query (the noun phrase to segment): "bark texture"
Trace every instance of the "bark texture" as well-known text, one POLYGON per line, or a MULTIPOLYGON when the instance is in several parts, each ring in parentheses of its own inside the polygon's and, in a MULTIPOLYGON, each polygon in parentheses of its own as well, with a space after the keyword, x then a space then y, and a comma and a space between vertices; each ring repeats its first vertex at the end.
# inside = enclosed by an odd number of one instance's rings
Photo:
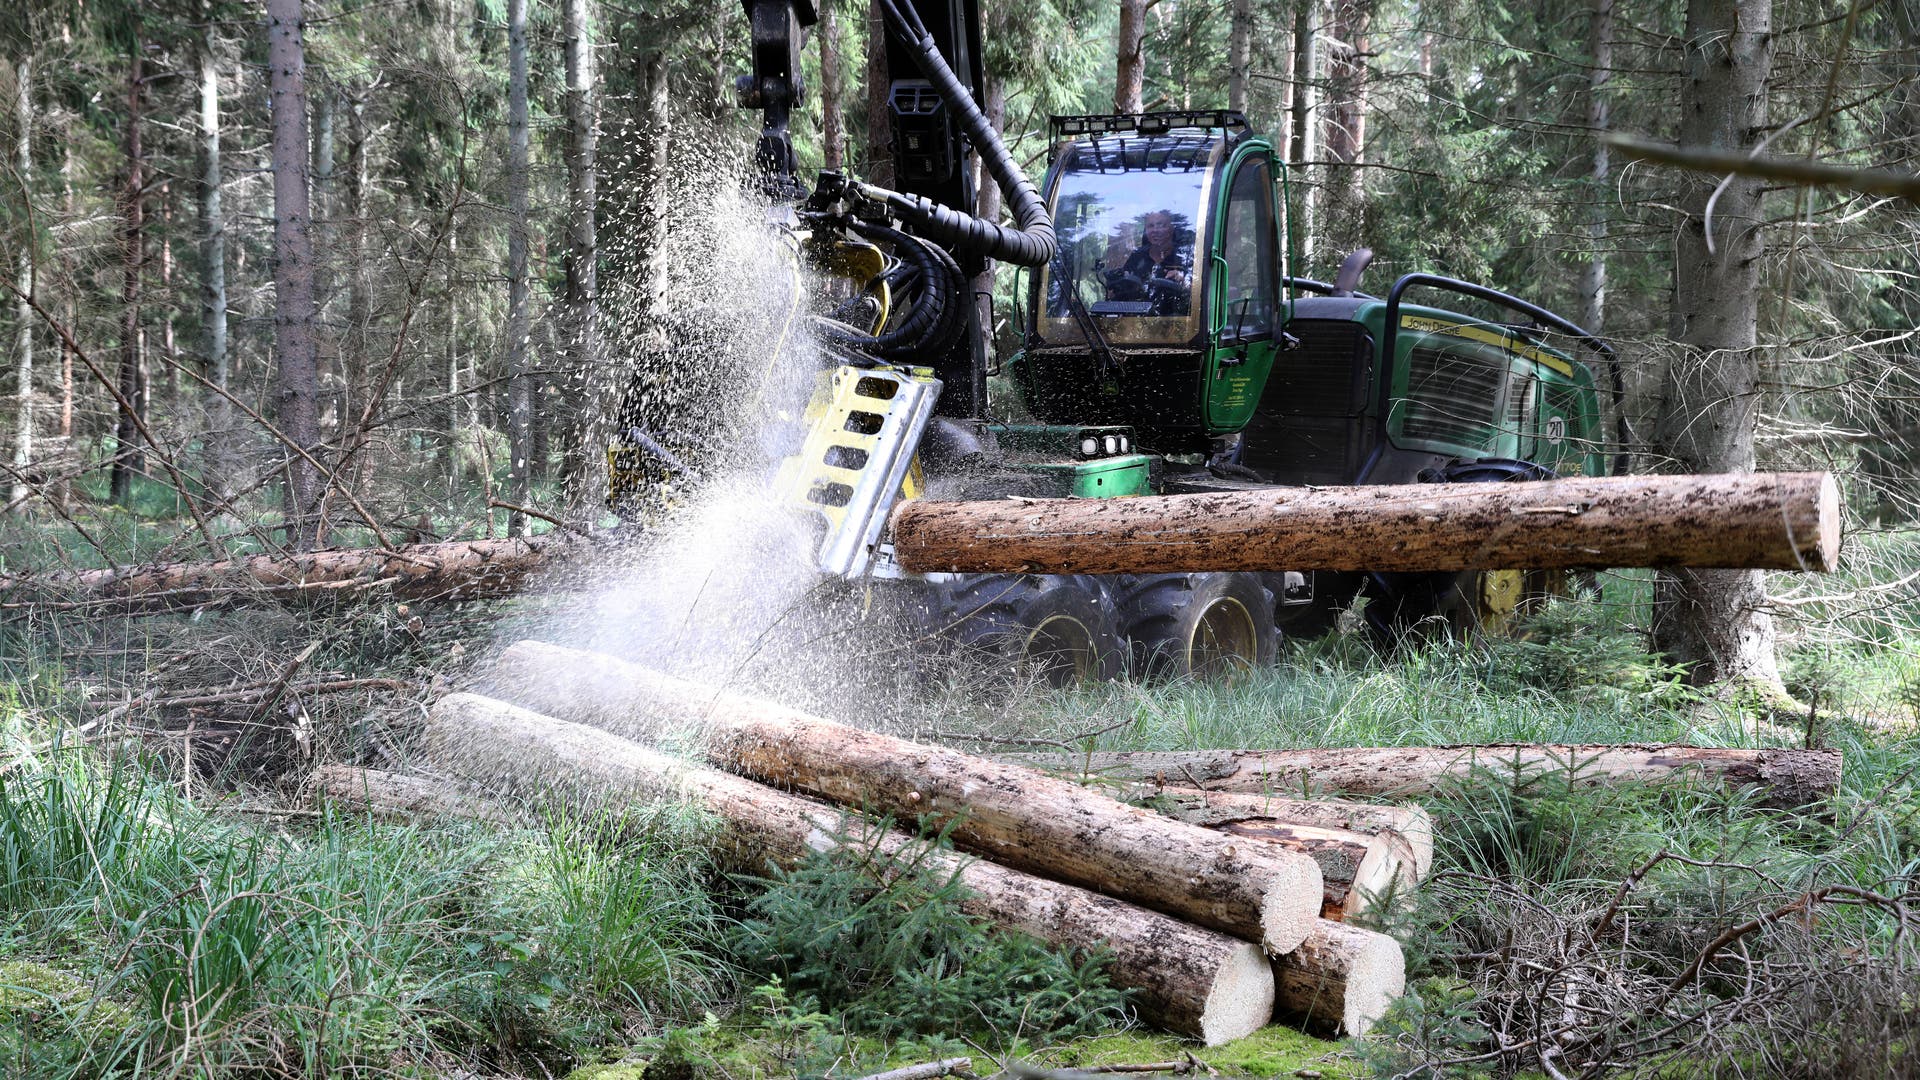
POLYGON ((1589 76, 1587 103, 1587 124, 1595 141, 1590 176, 1592 206, 1589 213, 1588 238, 1591 249, 1580 288, 1582 307, 1581 326, 1592 334, 1604 334, 1609 223, 1613 210, 1609 188, 1610 152, 1606 137, 1610 127, 1609 83, 1611 79, 1614 0, 1594 0, 1589 32, 1592 67, 1589 76))
POLYGON ((1317 489, 1288 488, 1119 499, 1032 499, 962 502, 903 501, 891 517, 896 553, 902 566, 913 571, 1072 573, 1322 570, 1423 571, 1517 568, 1678 566, 1832 570, 1840 539, 1838 490, 1829 473, 1574 478, 1530 483, 1390 486, 1317 489))
POLYGON ((271 597, 286 598, 333 596, 387 589, 402 599, 463 600, 511 595, 549 558, 576 547, 580 540, 557 533, 533 538, 483 540, 400 546, 392 550, 358 549, 250 556, 236 559, 151 565, 32 577, 0 577, 0 608, 37 604, 108 604, 135 612, 171 611, 271 597))
POLYGON ((301 0, 267 0, 269 85, 271 106, 274 209, 275 350, 278 368, 275 402, 279 429, 310 456, 287 454, 286 506, 289 545, 302 552, 317 545, 322 529, 322 478, 315 462, 320 454, 318 361, 309 176, 309 142, 301 0))
MULTIPOLYGON (((1386 835, 1409 852, 1416 881, 1431 870, 1434 845, 1433 825, 1427 810, 1414 804, 1388 805, 1345 801, 1296 799, 1273 794, 1206 790, 1198 788, 1143 786, 1126 797, 1180 820, 1211 827, 1237 822, 1269 822, 1341 830, 1372 835, 1386 835)), ((1186 780, 1176 774, 1168 779, 1186 780)))
POLYGON ((754 779, 874 811, 952 820, 954 843, 1022 870, 1105 892, 1285 952, 1302 940, 1322 907, 1323 883, 1319 866, 1307 856, 1260 847, 1126 805, 1081 786, 1027 769, 851 727, 770 702, 683 680, 599 654, 523 640, 505 651, 492 674, 492 685, 513 702, 562 719, 589 723, 641 741, 696 730, 707 761, 754 779))
MULTIPOLYGON (((1679 202, 1686 216, 1677 233, 1669 333, 1680 348, 1670 367, 1657 440, 1678 469, 1696 473, 1748 473, 1756 466, 1755 429, 1761 403, 1758 319, 1760 263, 1765 250, 1764 180, 1754 177, 1687 174, 1679 202), (1713 235, 1707 232, 1709 202, 1713 235)), ((1771 0, 1689 0, 1687 5, 1679 140, 1682 145, 1746 153, 1759 147, 1767 122, 1767 87, 1772 61, 1771 0)), ((1655 646, 1676 662, 1686 664, 1693 682, 1747 681, 1777 688, 1780 682, 1774 654, 1775 634, 1760 573, 1721 569, 1683 572, 1656 577, 1653 626, 1655 646)))
POLYGON ((1148 5, 1147 0, 1121 0, 1116 35, 1116 80, 1114 98, 1114 111, 1120 113, 1137 113, 1143 111, 1145 18, 1148 5))
MULTIPOLYGON (((597 185, 598 83, 592 44, 594 6, 590 0, 564 0, 563 8, 567 55, 568 183, 568 246, 565 265, 564 331, 567 351, 566 377, 571 387, 591 387, 601 352, 598 301, 597 254, 597 185)), ((566 411, 562 480, 569 481, 586 473, 589 458, 586 410, 574 406, 566 411)))
POLYGON ((1105 778, 1141 781, 1174 779, 1210 790, 1249 792, 1330 790, 1364 794, 1402 796, 1435 793, 1485 770, 1503 778, 1568 770, 1578 786, 1605 786, 1626 783, 1702 782, 1759 787, 1762 803, 1790 809, 1826 800, 1836 793, 1844 762, 1840 751, 1804 749, 1736 749, 1667 745, 1494 744, 1473 746, 1097 753, 1090 755, 1015 755, 1011 759, 1022 763, 1090 771, 1105 778))
POLYGON ((1383 834, 1371 834, 1307 825, 1298 825, 1266 819, 1241 819, 1210 826, 1217 831, 1305 855, 1319 864, 1324 884, 1320 918, 1339 922, 1368 911, 1390 898, 1403 898, 1416 883, 1412 850, 1383 834))
MULTIPOLYGON (((700 768, 597 729, 559 720, 476 695, 458 694, 442 699, 430 712, 423 740, 444 765, 495 791, 596 806, 685 799, 722 819, 732 855, 747 869, 760 871, 768 861, 791 864, 844 838, 893 852, 913 842, 901 833, 874 837, 871 824, 855 815, 714 770, 700 768)), ((1132 990, 1143 1015, 1160 1026, 1214 1044, 1247 1035, 1270 1019, 1274 974, 1255 946, 1097 893, 948 853, 935 853, 932 862, 938 871, 957 872, 970 895, 969 912, 1057 945, 1082 949, 1107 948, 1114 956, 1111 978, 1132 990)))
POLYGON ((1405 959, 1400 945, 1390 936, 1324 919, 1295 952, 1274 960, 1277 1016, 1322 1037, 1364 1036, 1405 988, 1405 959))

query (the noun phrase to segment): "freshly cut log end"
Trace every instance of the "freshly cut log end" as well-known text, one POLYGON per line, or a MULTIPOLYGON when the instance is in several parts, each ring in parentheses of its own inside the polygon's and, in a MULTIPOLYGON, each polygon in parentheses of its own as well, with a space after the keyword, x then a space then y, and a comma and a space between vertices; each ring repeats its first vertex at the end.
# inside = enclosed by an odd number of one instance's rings
POLYGON ((1319 906, 1300 903, 1301 896, 1324 897, 1325 883, 1320 866, 1309 858, 1282 861, 1264 880, 1260 923, 1264 935, 1261 944, 1270 954, 1279 955, 1292 951, 1305 941, 1318 922, 1319 906))
POLYGON ((1219 963, 1211 992, 1207 994, 1194 1027, 1204 1045, 1214 1046, 1248 1036, 1270 1021, 1276 1005, 1277 985, 1270 959, 1259 947, 1242 942, 1219 963))
POLYGON ((1838 569, 1841 529, 1840 495, 1837 482, 1831 473, 1822 473, 1823 481, 1818 496, 1818 528, 1812 544, 1803 543, 1801 548, 1807 559, 1805 569, 1820 572, 1833 572, 1838 569))
POLYGON ((1399 943, 1389 936, 1350 925, 1322 920, 1297 950, 1273 960, 1277 1017, 1314 1034, 1330 1037, 1365 1035, 1405 989, 1405 959, 1399 943))

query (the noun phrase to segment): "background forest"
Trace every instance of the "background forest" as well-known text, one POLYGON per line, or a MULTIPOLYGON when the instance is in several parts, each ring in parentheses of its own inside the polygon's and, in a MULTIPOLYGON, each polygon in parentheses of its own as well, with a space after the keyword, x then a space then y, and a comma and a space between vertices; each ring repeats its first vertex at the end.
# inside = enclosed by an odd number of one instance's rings
MULTIPOLYGON (((961 912, 952 881, 867 856, 743 880, 712 862, 708 822, 677 814, 542 814, 503 804, 395 824, 311 798, 315 774, 334 764, 406 771, 426 708, 515 637, 580 631, 590 590, 533 592, 496 603, 254 595, 157 614, 12 588, 85 567, 545 532, 604 523, 605 448, 616 404, 638 382, 696 443, 737 436, 738 372, 666 345, 665 326, 706 325, 735 352, 760 312, 737 244, 765 210, 745 193, 760 115, 734 105, 750 36, 737 0, 23 0, 0 6, 0 1065, 27 1077, 187 1076, 851 1076, 956 1054, 1080 1064, 1178 1060, 1194 1047, 1140 1031, 1097 962, 991 934, 961 912)), ((1376 917, 1405 947, 1410 989, 1370 1037, 1336 1043, 1277 1027, 1201 1058, 1229 1075, 1913 1075, 1920 1038, 1920 945, 1914 942, 1920 690, 1920 366, 1920 0, 1438 0, 983 0, 987 114, 1029 171, 1045 166, 1049 115, 1183 107, 1242 108, 1288 159, 1296 274, 1328 280, 1353 248, 1373 249, 1372 286, 1417 269, 1486 282, 1563 313, 1619 345, 1637 470, 1831 469, 1841 480, 1848 537, 1838 575, 1746 575, 1721 614, 1754 632, 1739 656, 1664 657, 1652 574, 1609 573, 1600 596, 1551 606, 1517 639, 1373 649, 1351 624, 1233 683, 1139 680, 1058 692, 855 656, 796 676, 793 704, 977 749, 1021 742, 1084 750, 1667 742, 1844 750, 1845 776, 1829 803, 1793 812, 1708 788, 1585 789, 1570 775, 1479 777, 1427 799, 1439 851, 1419 893, 1376 917), (1677 169, 1610 137, 1832 168, 1823 183, 1677 169)), ((851 0, 820 0, 794 132, 801 163, 887 181, 875 10, 851 0)), ((666 535, 668 554, 629 592, 706 586, 666 535)), ((722 672, 767 629, 707 628, 722 672)), ((1015 346, 1013 276, 1001 274, 992 308, 1001 345, 1015 346)))
MULTIPOLYGON (((279 5, 278 22, 248 3, 14 4, 5 16, 8 159, 4 230, 10 281, 5 461, 16 523, 90 504, 172 515, 182 483, 208 513, 235 499, 221 542, 246 548, 284 539, 235 524, 329 492, 330 543, 452 531, 417 515, 465 501, 470 533, 490 496, 591 515, 598 493, 596 419, 642 349, 648 306, 665 302, 649 263, 676 229, 710 227, 713 180, 739 170, 756 116, 733 106, 732 76, 746 69, 744 14, 734 5, 497 2, 279 5), (311 309, 276 308, 274 216, 299 215, 297 199, 274 188, 302 171, 310 220, 293 231, 310 245, 311 309), (302 87, 271 80, 273 48, 305 58, 302 87), (304 41, 272 35, 304 14, 304 41), (304 112, 274 106, 299 91, 304 112)), ((1622 343, 1645 468, 1657 468, 1676 440, 1670 339, 1684 172, 1627 160, 1600 140, 1609 133, 1670 142, 1678 135, 1687 12, 1680 3, 1507 6, 1492 3, 1008 2, 986 2, 988 110, 1029 168, 1043 163, 1049 114, 1127 108, 1236 106, 1277 139, 1291 160, 1300 273, 1327 279, 1349 249, 1372 247, 1375 281, 1415 268, 1489 282, 1560 311, 1622 343)), ((1914 212, 1910 198, 1776 184, 1765 187, 1753 353, 1759 464, 1841 470, 1860 524, 1904 522, 1912 504, 1914 212)), ((1911 4, 1783 5, 1773 14, 1772 61, 1757 138, 1768 154, 1853 166, 1899 165, 1920 137, 1920 45, 1911 4)), ((825 162, 876 176, 870 11, 836 0, 823 7, 798 137, 805 167, 825 162)), ((143 536, 136 553, 183 555, 210 539, 143 536)), ((50 552, 19 536, 10 561, 37 565, 50 552)), ((61 554, 96 562, 81 533, 61 554)))

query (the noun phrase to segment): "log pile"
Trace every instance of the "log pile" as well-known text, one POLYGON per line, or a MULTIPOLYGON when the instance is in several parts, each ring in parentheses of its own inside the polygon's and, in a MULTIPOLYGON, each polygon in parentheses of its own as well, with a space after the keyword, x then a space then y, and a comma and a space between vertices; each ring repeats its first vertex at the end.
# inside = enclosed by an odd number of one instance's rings
MULTIPOLYGON (((697 684, 600 654, 523 641, 506 650, 490 674, 491 698, 463 692, 443 698, 429 713, 425 742, 440 770, 482 790, 596 808, 680 799, 706 809, 721 823, 723 852, 752 872, 846 842, 897 850, 912 838, 879 831, 868 813, 942 825, 957 849, 938 864, 962 876, 973 914, 1061 947, 1108 949, 1113 981, 1132 990, 1144 1018, 1212 1045, 1243 1036, 1274 1019, 1326 1036, 1364 1034, 1405 987, 1400 943, 1349 920, 1412 891, 1433 864, 1432 820, 1418 807, 1299 797, 1298 768, 1370 794, 1433 790, 1440 778, 1495 760, 1595 763, 1590 783, 1637 782, 1684 776, 1760 786, 1777 803, 1796 805, 1833 788, 1839 762, 1781 752, 1677 748, 1519 747, 1323 751, 1306 767, 1270 752, 1216 752, 1209 756, 1093 755, 1108 778, 1097 785, 1040 771, 1047 761, 997 761, 855 728, 758 698, 697 684)), ((366 771, 332 770, 316 780, 321 793, 381 812, 474 814, 474 803, 459 789, 366 771)))

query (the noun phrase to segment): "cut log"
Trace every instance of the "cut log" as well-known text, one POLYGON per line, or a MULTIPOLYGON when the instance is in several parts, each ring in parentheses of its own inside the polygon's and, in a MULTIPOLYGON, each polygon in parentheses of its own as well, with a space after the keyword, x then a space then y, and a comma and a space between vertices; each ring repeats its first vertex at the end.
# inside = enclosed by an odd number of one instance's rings
MULTIPOLYGON (((560 800, 578 809, 620 808, 640 802, 683 800, 717 815, 732 859, 746 869, 763 872, 768 860, 788 865, 843 838, 891 852, 915 842, 897 831, 876 835, 872 824, 856 815, 715 770, 698 767, 596 728, 559 720, 478 695, 455 693, 433 707, 424 730, 424 744, 442 765, 493 791, 560 800)), ((1111 952, 1113 982, 1134 991, 1136 1005, 1150 1022, 1213 1045, 1249 1034, 1269 1020, 1274 1002, 1274 970, 1257 946, 1106 896, 952 853, 935 852, 930 863, 939 873, 957 872, 970 897, 963 907, 980 917, 1062 947, 1111 952)))
POLYGON ((1508 781, 1566 772, 1574 785, 1588 787, 1638 783, 1701 782, 1758 787, 1764 805, 1793 809, 1826 800, 1837 792, 1843 760, 1838 750, 1792 749, 1737 749, 1668 745, 1491 744, 1434 747, 1158 752, 1108 752, 1091 754, 1009 755, 1007 760, 1064 770, 1081 770, 1113 780, 1164 782, 1171 779, 1216 791, 1305 793, 1320 790, 1387 796, 1434 794, 1482 770, 1508 781))
POLYGON ((58 607, 112 606, 116 611, 166 611, 271 597, 291 598, 349 594, 383 588, 399 599, 462 600, 512 595, 544 560, 583 542, 577 537, 557 533, 539 537, 406 545, 391 549, 351 549, 256 555, 222 561, 161 564, 26 577, 0 577, 0 608, 39 605, 58 607))
POLYGON ((1320 866, 1323 880, 1321 919, 1340 921, 1365 912, 1387 899, 1403 899, 1417 882, 1412 851, 1395 837, 1260 819, 1242 819, 1211 826, 1216 831, 1275 846, 1310 857, 1320 866))
POLYGON ((594 725, 643 742, 698 729, 705 759, 729 771, 866 810, 951 821, 955 844, 1021 870, 1103 892, 1259 943, 1275 953, 1288 952, 1308 934, 1323 903, 1323 874, 1311 858, 1178 822, 1040 772, 839 724, 773 702, 715 689, 598 654, 523 640, 506 650, 490 677, 501 696, 547 715, 594 725))
POLYGON ((1218 571, 1446 571, 1507 568, 1706 567, 1832 571, 1840 541, 1838 489, 1830 473, 1769 474, 1599 477, 1516 483, 1473 483, 1337 488, 1281 488, 1113 499, 1034 499, 940 502, 913 500, 901 503, 890 519, 896 557, 903 568, 916 572, 1135 573, 1218 571))
POLYGON ((1425 809, 1411 803, 1392 805, 1333 800, 1313 800, 1288 798, 1272 794, 1206 790, 1194 788, 1130 785, 1123 798, 1193 824, 1214 827, 1236 822, 1270 821, 1283 824, 1345 830, 1372 835, 1387 834, 1404 845, 1417 882, 1431 870, 1434 846, 1432 819, 1425 809))
POLYGON ((415 819, 425 817, 452 817, 501 823, 516 823, 517 816, 497 803, 468 796, 448 781, 343 765, 323 765, 312 777, 311 788, 315 799, 341 803, 386 818, 415 819))
POLYGON ((1392 937, 1357 927, 1323 920, 1295 952, 1275 959, 1276 1016, 1311 1033, 1329 1037, 1365 1035, 1405 987, 1405 959, 1400 945, 1392 937))

